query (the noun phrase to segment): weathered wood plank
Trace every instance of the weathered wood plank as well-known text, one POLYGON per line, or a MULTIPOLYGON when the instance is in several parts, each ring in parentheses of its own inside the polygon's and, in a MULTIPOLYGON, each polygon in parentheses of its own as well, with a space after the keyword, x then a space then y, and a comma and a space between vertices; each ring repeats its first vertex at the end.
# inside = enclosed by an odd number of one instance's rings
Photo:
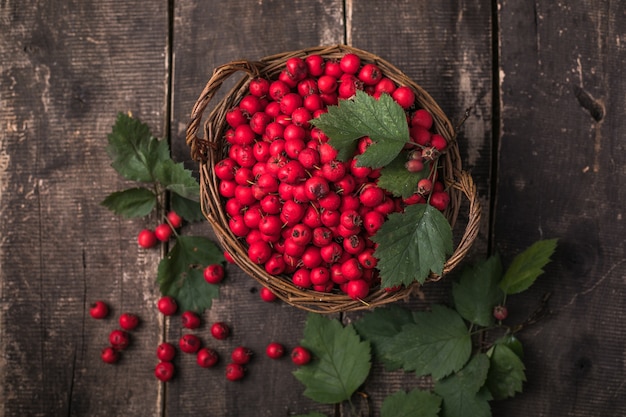
MULTIPOLYGON (((390 1, 383 3, 360 1, 353 1, 347 12, 348 19, 348 40, 356 47, 370 51, 392 63, 430 93, 454 124, 462 119, 467 108, 472 112, 459 131, 458 138, 464 168, 471 173, 478 188, 483 212, 480 235, 472 247, 468 260, 477 255, 483 256, 487 249, 489 232, 488 225, 491 184, 492 134, 491 9, 481 1, 460 2, 454 1, 421 4, 401 1, 390 1)), ((376 366, 364 388, 370 399, 370 405, 373 415, 379 415, 381 405, 386 397, 400 390, 409 390, 418 386, 427 387, 427 380, 418 380, 413 373, 398 371, 392 373, 376 366)), ((450 281, 457 275, 453 272, 440 283, 426 285, 423 289, 425 300, 414 299, 407 307, 417 310, 425 310, 432 302, 449 302, 450 281)), ((458 233, 466 223, 461 215, 458 233)), ((353 320, 359 316, 350 314, 347 320, 353 320)))
POLYGON ((498 405, 497 415, 517 416, 538 415, 624 415, 626 411, 624 376, 624 347, 622 341, 626 335, 623 313, 625 263, 624 254, 624 177, 625 81, 621 73, 626 54, 624 46, 626 18, 622 3, 597 1, 557 3, 547 1, 521 2, 500 2, 502 127, 495 237, 499 250, 509 258, 539 238, 559 238, 559 247, 552 263, 528 294, 512 297, 516 304, 512 308, 525 313, 546 292, 552 292, 550 316, 519 336, 525 344, 528 382, 522 395, 498 405))
POLYGON ((137 2, 62 2, 34 0, 0 4, 0 40, 0 161, 0 301, 0 355, 3 359, 0 368, 0 415, 48 416, 53 415, 158 415, 160 407, 158 385, 152 374, 155 347, 159 337, 159 323, 154 310, 154 273, 159 254, 138 252, 134 234, 143 224, 119 219, 98 204, 107 194, 124 186, 105 153, 106 137, 118 111, 131 111, 152 125, 157 135, 163 126, 165 85, 154 80, 164 80, 166 72, 163 55, 167 41, 166 2, 148 8, 137 2), (99 359, 100 350, 108 344, 108 332, 117 327, 117 318, 124 310, 136 313, 144 323, 133 335, 132 345, 117 366, 107 366, 99 359), (99 298, 108 302, 112 309, 109 319, 99 322, 88 317, 89 304, 99 298))
MULTIPOLYGON (((195 415, 199 411, 213 415, 250 415, 273 416, 306 413, 317 409, 332 416, 334 407, 317 404, 303 396, 304 387, 290 374, 295 368, 288 357, 275 362, 265 356, 265 346, 272 341, 278 341, 292 349, 302 337, 306 313, 285 304, 268 304, 261 301, 258 292, 260 286, 235 266, 229 265, 220 298, 203 316, 205 325, 197 332, 205 343, 215 348, 221 354, 221 363, 214 369, 201 369, 187 356, 180 361, 181 377, 167 386, 166 410, 173 415, 195 415), (225 379, 224 372, 231 350, 238 345, 244 345, 256 352, 245 379, 237 383, 231 383, 225 379), (209 326, 213 321, 225 321, 232 326, 233 336, 225 341, 216 341, 210 337, 209 326)), ((194 169, 198 167, 190 161, 189 149, 185 143, 185 132, 193 105, 216 67, 238 59, 254 60, 272 54, 324 44, 343 43, 343 1, 252 2, 239 0, 229 2, 227 7, 217 7, 201 2, 176 2, 174 23, 174 64, 172 130, 174 156, 194 169)), ((170 325, 168 337, 174 340, 182 335, 179 322, 170 325)), ((189 232, 212 236, 209 226, 205 223, 189 232)), ((225 82, 221 94, 229 88, 225 82)), ((235 73, 233 81, 243 75, 235 73)))

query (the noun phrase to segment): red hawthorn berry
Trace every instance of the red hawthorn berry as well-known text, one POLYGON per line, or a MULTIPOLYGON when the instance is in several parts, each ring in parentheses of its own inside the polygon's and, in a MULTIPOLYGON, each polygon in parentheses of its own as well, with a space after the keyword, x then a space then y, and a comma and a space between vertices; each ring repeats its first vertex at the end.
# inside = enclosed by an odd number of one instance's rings
POLYGON ((224 267, 220 264, 211 264, 204 269, 203 274, 205 281, 211 284, 216 284, 220 283, 223 279, 225 275, 225 271, 224 267))
POLYGON ((167 218, 172 227, 177 229, 181 227, 182 225, 182 217, 177 214, 176 212, 172 211, 171 211, 167 214, 167 218))
POLYGON ((242 365, 249 363, 251 359, 253 354, 252 350, 246 347, 242 346, 236 346, 231 353, 232 362, 242 365))
POLYGON ((118 329, 114 329, 116 330, 111 331, 109 335, 109 341, 113 349, 118 350, 123 350, 128 347, 130 343, 130 339, 129 335, 126 331, 118 329))
POLYGON ((210 348, 204 347, 199 350, 196 355, 196 361, 199 366, 205 368, 213 367, 219 360, 219 355, 215 350, 210 348))
POLYGON ((162 223, 157 226, 154 231, 156 238, 160 241, 164 242, 169 240, 172 234, 172 230, 170 226, 166 223, 162 223))
POLYGON ((108 305, 102 301, 98 300, 93 303, 90 307, 90 308, 89 312, 92 318, 97 319, 102 319, 106 317, 108 315, 109 311, 108 305))
POLYGON ((168 316, 173 315, 177 311, 178 307, 176 301, 173 297, 169 296, 162 296, 157 302, 157 308, 163 315, 168 316))
POLYGON ((266 287, 262 287, 260 291, 260 296, 263 301, 267 302, 271 302, 276 301, 277 297, 270 289, 266 287))
POLYGON ((311 354, 309 350, 302 346, 297 346, 292 349, 291 354, 291 359, 294 364, 299 366, 304 365, 310 362, 311 358, 311 354))
POLYGON ((500 305, 498 305, 494 307, 493 311, 493 315, 496 320, 501 321, 506 319, 508 315, 508 310, 506 306, 500 305))
POLYGON ((128 331, 133 330, 137 327, 139 323, 139 319, 135 314, 129 313, 123 313, 119 318, 119 323, 121 328, 128 331))
POLYGON ((101 354, 101 358, 105 363, 110 364, 112 364, 117 363, 120 357, 119 351, 110 346, 109 346, 102 349, 101 354))
POLYGON ((182 325, 184 328, 191 329, 195 329, 201 326, 201 321, 200 316, 196 313, 192 311, 185 311, 181 316, 182 325))
POLYGON ((148 229, 144 229, 139 232, 137 240, 138 240, 138 245, 143 248, 151 248, 156 245, 158 241, 154 231, 148 229))
POLYGON ((242 379, 245 375, 245 369, 241 364, 233 363, 229 363, 226 367, 225 375, 228 380, 232 381, 236 381, 242 379))
POLYGON ((170 380, 173 378, 175 371, 174 365, 170 362, 160 362, 156 365, 154 374, 158 380, 165 382, 170 380))
POLYGON ((212 325, 210 329, 212 337, 219 340, 223 340, 227 338, 228 337, 230 333, 230 329, 226 323, 222 322, 217 322, 212 325))
POLYGON ((266 354, 269 358, 274 359, 278 359, 284 356, 285 350, 284 346, 281 344, 277 342, 272 342, 267 345, 266 350, 266 354))
POLYGON ((181 350, 186 353, 195 353, 199 350, 201 346, 201 342, 198 336, 191 334, 184 334, 179 340, 179 346, 181 350))
POLYGON ((168 362, 172 361, 176 354, 176 349, 174 345, 170 343, 165 342, 158 344, 157 351, 157 358, 161 361, 168 362))

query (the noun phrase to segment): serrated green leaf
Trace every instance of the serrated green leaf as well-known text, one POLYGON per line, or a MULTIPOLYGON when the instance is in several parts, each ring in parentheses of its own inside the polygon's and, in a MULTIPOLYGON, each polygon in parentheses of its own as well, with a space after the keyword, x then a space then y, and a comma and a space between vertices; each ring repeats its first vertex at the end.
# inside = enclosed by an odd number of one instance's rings
POLYGON ((464 269, 458 282, 453 283, 452 293, 456 309, 460 313, 462 317, 471 322, 480 326, 487 327, 493 324, 495 320, 493 316, 493 307, 502 302, 504 294, 498 285, 503 273, 501 261, 499 255, 494 255, 486 260, 464 269))
POLYGON ((519 356, 505 344, 495 344, 492 349, 490 359, 490 365, 486 384, 494 399, 499 400, 515 396, 516 393, 521 393, 523 384, 526 380, 524 371, 525 367, 519 356))
POLYGON ((543 272, 543 267, 550 262, 550 258, 555 251, 558 239, 551 239, 547 240, 539 240, 514 258, 511 264, 505 273, 500 285, 501 289, 508 295, 519 293, 529 288, 543 272))
POLYGON ((112 167, 121 175, 130 180, 145 182, 154 182, 155 177, 154 170, 160 162, 170 160, 169 147, 166 141, 161 141, 153 137, 148 126, 140 121, 125 114, 119 113, 111 132, 108 136, 108 145, 106 150, 112 161, 112 167))
POLYGON ((462 370, 446 378, 435 383, 434 392, 442 397, 443 401, 442 406, 442 417, 487 417, 491 416, 491 411, 489 402, 492 398, 488 390, 483 387, 487 378, 489 367, 489 360, 485 354, 477 354, 472 358, 462 370))
POLYGON ((409 392, 399 391, 385 398, 381 407, 381 417, 436 417, 439 412, 441 404, 441 398, 429 392, 418 389, 414 389, 409 392))
POLYGON ((190 171, 185 169, 183 163, 175 163, 173 160, 169 159, 157 165, 154 171, 156 180, 160 182, 166 189, 188 199, 197 200, 199 199, 199 184, 190 171))
POLYGON ((337 106, 329 106, 327 112, 309 122, 319 128, 330 138, 329 144, 338 150, 338 160, 347 161, 353 157, 358 139, 365 136, 369 136, 373 142, 364 153, 357 157, 358 165, 376 168, 385 166, 397 156, 410 139, 408 127, 404 110, 387 94, 382 94, 378 100, 359 90, 353 98, 345 100, 341 100, 337 106))
POLYGON ((391 339, 388 353, 402 362, 402 368, 406 371, 415 371, 418 376, 431 375, 435 379, 440 379, 453 372, 460 370, 466 363, 471 355, 472 345, 470 334, 462 318, 456 311, 440 305, 434 305, 431 312, 420 312, 415 314, 416 324, 407 324, 403 326, 402 331, 391 339))
POLYGON ((313 361, 297 369, 293 374, 305 387, 304 395, 317 402, 327 404, 333 404, 348 400, 368 376, 371 366, 370 343, 362 340, 352 326, 344 326, 337 320, 327 318, 319 314, 310 313, 307 319, 302 345, 309 349, 314 357, 313 361))
POLYGON ((137 187, 111 193, 103 200, 101 204, 118 215, 121 215, 127 218, 143 217, 151 213, 157 203, 157 197, 151 190, 141 187, 137 187))
POLYGON ((192 200, 182 197, 178 194, 172 192, 170 201, 171 203, 171 209, 187 221, 190 222, 195 222, 203 220, 204 216, 202 212, 200 202, 192 200))
POLYGON ((520 340, 516 338, 513 334, 507 334, 494 342, 495 345, 500 344, 504 345, 513 351, 520 359, 524 359, 524 353, 522 344, 520 340))
POLYGON ((413 314, 410 310, 394 305, 378 308, 365 313, 361 318, 354 323, 354 327, 362 338, 369 341, 371 344, 374 357, 383 363, 388 371, 399 369, 403 365, 394 356, 389 354, 388 351, 394 336, 402 331, 402 326, 411 323, 416 323, 413 319, 413 314))
POLYGON ((447 257, 453 250, 453 239, 451 227, 447 220, 440 211, 427 204, 416 204, 407 207, 403 213, 392 213, 375 235, 371 239, 378 244, 374 254, 379 261, 377 267, 380 272, 382 287, 393 287, 399 285, 409 285, 415 281, 423 284, 431 271, 441 274, 447 257))
POLYGON ((172 295, 177 301, 180 311, 195 311, 200 313, 206 309, 211 307, 213 299, 219 297, 219 285, 208 284, 204 279, 203 271, 205 267, 211 264, 224 263, 225 259, 221 250, 214 242, 207 238, 194 236, 177 236, 176 242, 166 257, 161 260, 158 267, 158 275, 157 279, 162 295, 172 295))
POLYGON ((400 153, 393 161, 381 169, 381 174, 377 181, 378 186, 388 191, 397 197, 407 198, 413 195, 417 190, 417 185, 420 180, 427 177, 430 171, 430 163, 425 163, 423 171, 415 172, 411 172, 407 170, 405 166, 406 160, 404 153, 400 153))

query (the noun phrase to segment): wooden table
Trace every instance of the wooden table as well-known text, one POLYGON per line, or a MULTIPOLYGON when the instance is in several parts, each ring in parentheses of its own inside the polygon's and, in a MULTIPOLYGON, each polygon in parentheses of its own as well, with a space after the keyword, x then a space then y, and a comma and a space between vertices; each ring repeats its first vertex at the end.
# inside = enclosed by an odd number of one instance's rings
MULTIPOLYGON (((528 380, 521 395, 492 405, 494 416, 614 416, 626 414, 624 293, 626 272, 624 245, 626 86, 621 70, 626 60, 626 12, 621 2, 483 1, 267 1, 79 1, 25 0, 0 3, 0 230, 0 416, 192 416, 285 416, 317 410, 330 415, 343 415, 341 409, 317 404, 302 396, 303 387, 294 379, 289 361, 272 362, 259 357, 244 382, 226 383, 221 370, 213 372, 196 366, 192 356, 178 356, 178 378, 164 385, 154 378, 155 348, 161 340, 177 340, 182 331, 176 317, 166 321, 156 312, 156 267, 163 252, 141 250, 136 243, 137 231, 157 220, 124 220, 99 204, 107 194, 128 185, 110 166, 106 139, 118 111, 129 112, 150 125, 155 135, 170 140, 173 157, 194 169, 184 138, 191 108, 215 66, 237 59, 251 59, 310 46, 345 43, 374 53, 395 64, 429 92, 454 122, 471 109, 459 135, 463 163, 478 185, 483 212, 480 234, 467 261, 476 260, 498 251, 505 262, 539 238, 560 238, 554 260, 531 290, 511 300, 510 309, 521 318, 533 310, 543 295, 551 292, 550 315, 523 333, 528 380), (98 358, 118 315, 127 310, 140 316, 142 323, 122 361, 113 367, 98 358), (90 319, 89 304, 100 298, 113 307, 108 321, 90 319)), ((285 305, 260 302, 256 283, 231 265, 219 299, 203 317, 205 323, 221 320, 231 323, 234 333, 222 349, 243 343, 260 353, 270 337, 293 346, 301 337, 306 313, 285 305)), ((380 404, 388 394, 417 385, 416 377, 401 371, 386 373, 378 365, 364 388, 370 399, 372 415, 380 415, 380 404)), ((428 302, 448 301, 450 278, 424 289, 428 302)), ((209 226, 203 222, 188 233, 210 236, 209 226)), ((348 323, 353 314, 337 316, 348 323)), ((208 336, 207 325, 198 334, 208 336)))

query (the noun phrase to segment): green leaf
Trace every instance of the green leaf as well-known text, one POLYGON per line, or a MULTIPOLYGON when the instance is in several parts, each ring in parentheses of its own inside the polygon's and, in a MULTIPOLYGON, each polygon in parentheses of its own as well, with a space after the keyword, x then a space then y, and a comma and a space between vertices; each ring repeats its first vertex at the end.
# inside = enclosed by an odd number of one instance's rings
POLYGON ((364 153, 357 157, 359 166, 366 166, 374 168, 383 167, 389 163, 398 155, 410 138, 405 112, 389 95, 383 93, 378 100, 359 90, 353 98, 340 101, 338 106, 328 106, 328 111, 309 122, 319 128, 330 138, 329 144, 338 150, 338 159, 345 161, 353 157, 358 140, 365 136, 369 136, 373 142, 364 153))
POLYGON ((397 334, 401 332, 404 324, 415 323, 411 310, 394 305, 385 307, 379 308, 365 313, 361 318, 354 323, 354 327, 362 338, 370 342, 374 356, 383 363, 388 371, 398 369, 402 367, 402 363, 397 360, 394 356, 388 353, 389 349, 392 344, 392 338, 397 334))
POLYGON ((397 197, 407 198, 413 195, 417 190, 417 185, 420 180, 427 177, 430 171, 430 163, 425 163, 423 171, 415 172, 411 172, 406 169, 405 164, 407 160, 404 153, 400 153, 392 162, 382 168, 380 177, 378 179, 378 186, 390 192, 397 197))
POLYGON ((414 389, 407 393, 403 391, 397 392, 385 398, 381 407, 381 417, 436 417, 439 412, 441 404, 441 398, 428 392, 418 389, 414 389))
POLYGON ((130 180, 145 182, 154 182, 155 177, 154 172, 159 163, 170 159, 169 147, 166 141, 160 141, 153 137, 148 126, 136 119, 122 113, 119 113, 111 132, 108 136, 108 145, 106 149, 108 154, 112 160, 112 167, 120 174, 130 180))
POLYGON ((489 360, 485 354, 476 354, 462 370, 446 378, 435 383, 434 392, 443 398, 442 417, 464 417, 468 416, 477 417, 487 417, 491 416, 491 412, 489 402, 492 398, 488 390, 483 387, 487 378, 489 367, 489 360))
POLYGON ((448 255, 453 252, 453 239, 451 227, 447 220, 440 211, 427 204, 416 204, 407 207, 403 213, 392 213, 373 237, 373 241, 378 244, 374 254, 379 261, 377 267, 380 272, 382 287, 393 287, 397 285, 409 285, 415 281, 424 283, 431 271, 441 274, 448 255))
POLYGON ((169 159, 157 165, 155 171, 156 180, 160 182, 166 189, 175 193, 187 199, 198 200, 200 191, 198 182, 192 175, 190 170, 186 170, 182 163, 175 163, 173 160, 169 159))
POLYGON ((420 312, 415 314, 416 323, 404 325, 402 331, 391 339, 388 353, 402 362, 402 368, 407 371, 415 371, 418 376, 431 375, 435 379, 440 379, 453 372, 460 370, 466 363, 471 355, 472 347, 471 336, 463 320, 456 311, 440 305, 434 305, 431 312, 420 312))
POLYGON ((319 314, 310 313, 307 319, 302 345, 310 350, 315 360, 293 372, 294 376, 306 387, 304 395, 317 402, 327 404, 333 404, 348 400, 368 376, 371 366, 370 344, 366 341, 362 341, 352 326, 344 326, 337 320, 329 319, 319 314))
POLYGON ((520 341, 512 334, 507 334, 502 337, 494 342, 494 344, 500 344, 504 345, 510 349, 521 359, 525 358, 524 357, 523 347, 520 341))
POLYGON ((118 215, 121 215, 127 218, 142 217, 150 214, 156 205, 157 201, 156 195, 150 190, 142 187, 137 187, 111 193, 103 200, 101 204, 118 215))
POLYGON ((490 365, 487 380, 487 386, 495 399, 499 400, 515 396, 516 393, 521 393, 523 384, 526 380, 524 371, 525 367, 519 356, 505 344, 496 344, 490 350, 490 365))
POLYGON ((550 239, 548 240, 541 240, 536 242, 524 251, 516 256, 505 273, 500 285, 501 289, 508 295, 519 293, 525 290, 532 285, 537 278, 544 272, 543 268, 550 260, 550 258, 555 251, 558 239, 550 239))
POLYGON ((498 285, 503 273, 501 261, 499 255, 494 255, 485 261, 478 263, 474 266, 465 268, 458 283, 453 283, 452 293, 456 309, 460 313, 462 317, 471 322, 480 326, 487 327, 493 324, 495 320, 493 316, 493 307, 502 302, 504 294, 498 285))
POLYGON ((224 263, 223 253, 217 245, 207 238, 194 236, 180 236, 176 237, 176 242, 166 257, 161 260, 158 267, 158 275, 157 280, 163 295, 171 295, 177 300, 180 311, 192 310, 200 313, 211 306, 213 299, 219 296, 219 286, 210 284, 204 280, 203 271, 205 267, 211 264, 224 263))
POLYGON ((182 197, 178 194, 172 192, 170 201, 172 210, 189 222, 195 222, 203 220, 204 216, 202 212, 200 202, 192 200, 182 197))

